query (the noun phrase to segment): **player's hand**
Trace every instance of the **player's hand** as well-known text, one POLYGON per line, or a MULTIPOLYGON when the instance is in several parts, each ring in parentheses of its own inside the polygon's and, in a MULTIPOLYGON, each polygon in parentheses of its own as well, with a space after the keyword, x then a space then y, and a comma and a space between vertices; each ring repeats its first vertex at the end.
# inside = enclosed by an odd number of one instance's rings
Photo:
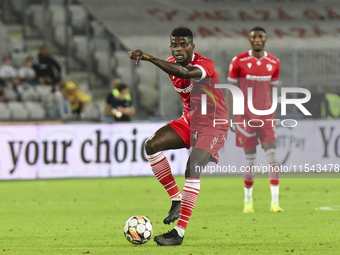
POLYGON ((121 113, 123 112, 119 111, 118 110, 113 108, 111 111, 113 115, 117 117, 117 118, 121 118, 123 114, 121 113))
POLYGON ((149 61, 152 57, 152 56, 138 49, 136 50, 134 50, 129 52, 130 56, 130 59, 137 60, 136 63, 137 64, 138 64, 140 60, 149 61))

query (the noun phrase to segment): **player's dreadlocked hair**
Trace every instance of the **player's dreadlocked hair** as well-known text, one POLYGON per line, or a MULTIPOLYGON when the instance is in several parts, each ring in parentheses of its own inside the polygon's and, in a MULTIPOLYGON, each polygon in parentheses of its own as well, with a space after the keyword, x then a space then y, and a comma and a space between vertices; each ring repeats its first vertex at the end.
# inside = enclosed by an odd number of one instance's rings
POLYGON ((193 36, 192 32, 189 28, 185 27, 178 27, 174 29, 173 30, 171 34, 172 37, 188 37, 191 41, 193 44, 193 36))
POLYGON ((265 29, 261 27, 255 26, 257 27, 252 28, 250 31, 250 33, 254 31, 261 31, 265 33, 266 33, 265 29))

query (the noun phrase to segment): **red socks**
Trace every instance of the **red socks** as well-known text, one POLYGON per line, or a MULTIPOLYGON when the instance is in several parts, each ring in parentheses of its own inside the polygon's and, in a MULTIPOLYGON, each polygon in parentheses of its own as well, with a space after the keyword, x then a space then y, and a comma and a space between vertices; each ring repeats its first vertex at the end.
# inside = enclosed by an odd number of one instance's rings
POLYGON ((185 230, 187 226, 188 222, 190 218, 196 202, 200 189, 200 179, 188 178, 185 179, 185 184, 183 190, 181 204, 179 219, 176 227, 179 227, 185 230))
POLYGON ((174 197, 180 196, 180 192, 178 188, 177 184, 171 172, 171 170, 170 165, 163 152, 158 152, 156 153, 151 155, 147 155, 148 161, 150 162, 152 170, 159 181, 161 183, 168 193, 171 199, 176 198, 174 197))

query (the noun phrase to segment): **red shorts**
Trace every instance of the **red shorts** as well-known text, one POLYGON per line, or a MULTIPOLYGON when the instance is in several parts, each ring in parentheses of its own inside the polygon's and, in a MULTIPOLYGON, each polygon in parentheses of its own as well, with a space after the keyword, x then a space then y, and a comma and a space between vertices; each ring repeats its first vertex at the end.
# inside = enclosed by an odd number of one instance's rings
POLYGON ((168 123, 179 135, 185 143, 187 149, 191 148, 190 147, 203 149, 208 152, 212 155, 211 161, 218 163, 219 159, 218 151, 223 147, 227 137, 227 131, 221 130, 217 130, 213 134, 210 129, 205 132, 194 132, 190 130, 190 125, 185 117, 182 116, 181 118, 172 121, 168 123))
MULTIPOLYGON (((241 147, 242 147, 246 150, 250 150, 253 149, 259 144, 258 139, 260 140, 261 144, 269 142, 272 142, 277 140, 276 135, 276 126, 272 124, 272 121, 264 121, 264 125, 261 127, 253 127, 249 126, 246 121, 246 127, 243 126, 245 125, 236 124, 235 130, 236 134, 236 146, 241 147)), ((256 125, 258 126, 262 124, 260 122, 256 123, 254 121, 250 124, 254 126, 256 125)))

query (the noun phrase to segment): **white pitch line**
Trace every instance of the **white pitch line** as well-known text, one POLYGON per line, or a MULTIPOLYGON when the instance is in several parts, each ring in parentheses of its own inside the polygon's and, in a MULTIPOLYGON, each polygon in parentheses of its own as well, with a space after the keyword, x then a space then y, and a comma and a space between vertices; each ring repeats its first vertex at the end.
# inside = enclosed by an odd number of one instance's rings
POLYGON ((316 210, 332 211, 340 211, 340 206, 324 206, 316 208, 316 210))

